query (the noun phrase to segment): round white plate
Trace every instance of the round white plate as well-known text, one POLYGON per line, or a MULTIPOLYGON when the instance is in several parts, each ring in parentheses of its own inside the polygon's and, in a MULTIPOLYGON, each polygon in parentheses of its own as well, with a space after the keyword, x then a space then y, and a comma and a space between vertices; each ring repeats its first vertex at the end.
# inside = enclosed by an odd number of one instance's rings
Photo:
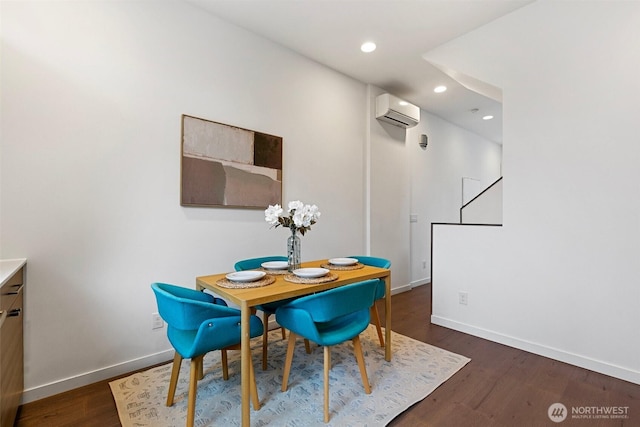
POLYGON ((333 259, 329 259, 329 263, 335 265, 351 265, 355 264, 359 261, 358 260, 354 258, 331 258, 333 259))
POLYGON ((306 278, 316 278, 324 276, 329 273, 329 270, 324 268, 301 268, 293 271, 293 274, 299 277, 306 278))
POLYGON ((262 271, 246 270, 248 271, 242 271, 230 273, 226 275, 227 279, 234 282, 250 282, 258 280, 264 277, 266 273, 262 271))
POLYGON ((288 265, 288 261, 270 261, 268 262, 264 262, 260 265, 264 268, 270 270, 280 270, 287 269, 288 265))

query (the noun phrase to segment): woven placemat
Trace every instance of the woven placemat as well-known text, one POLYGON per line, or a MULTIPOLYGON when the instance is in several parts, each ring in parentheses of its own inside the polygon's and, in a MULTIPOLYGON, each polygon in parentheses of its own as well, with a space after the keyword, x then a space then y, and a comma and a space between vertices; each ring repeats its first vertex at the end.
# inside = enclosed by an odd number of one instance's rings
POLYGON ((262 268, 256 269, 259 271, 263 271, 267 273, 267 275, 284 275, 290 272, 286 269, 277 270, 273 269, 267 269, 260 267, 262 268))
POLYGON ((325 263, 321 265, 321 267, 326 268, 332 270, 344 271, 355 270, 364 268, 364 264, 360 263, 358 263, 350 265, 337 265, 329 263, 325 263))
POLYGON ((324 276, 319 277, 315 278, 305 278, 299 277, 293 274, 294 273, 289 273, 284 276, 284 280, 290 282, 300 284, 316 284, 330 282, 338 279, 337 274, 329 273, 324 276))
POLYGON ((261 279, 256 281, 248 282, 236 282, 223 278, 216 281, 216 284, 224 288, 240 289, 245 288, 254 288, 266 286, 274 283, 276 279, 272 276, 266 275, 261 279))

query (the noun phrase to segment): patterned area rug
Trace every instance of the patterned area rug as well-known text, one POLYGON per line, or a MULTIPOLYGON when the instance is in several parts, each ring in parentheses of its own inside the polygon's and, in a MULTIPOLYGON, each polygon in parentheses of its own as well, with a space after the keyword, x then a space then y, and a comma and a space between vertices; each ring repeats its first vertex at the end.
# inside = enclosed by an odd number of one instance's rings
MULTIPOLYGON (((423 399, 469 362, 470 359, 392 332, 392 362, 384 361, 384 349, 380 347, 374 327, 370 327, 360 335, 372 394, 365 395, 351 342, 332 347, 332 367, 330 373, 330 423, 323 423, 323 349, 312 343, 312 354, 306 354, 302 340, 298 338, 287 392, 280 391, 287 341, 281 338, 280 330, 271 331, 269 339, 269 365, 266 371, 261 370, 261 338, 252 339, 252 351, 259 397, 262 406, 259 411, 251 410, 251 426, 384 426, 413 404, 423 399)), ((161 426, 184 426, 186 417, 189 374, 189 361, 185 360, 182 365, 174 405, 170 407, 165 406, 171 368, 171 364, 164 365, 111 382, 110 385, 123 427, 161 426)), ((220 351, 206 354, 204 362, 204 378, 198 383, 195 426, 237 426, 241 425, 240 396, 240 351, 229 351, 229 381, 223 381, 220 360, 220 351)))

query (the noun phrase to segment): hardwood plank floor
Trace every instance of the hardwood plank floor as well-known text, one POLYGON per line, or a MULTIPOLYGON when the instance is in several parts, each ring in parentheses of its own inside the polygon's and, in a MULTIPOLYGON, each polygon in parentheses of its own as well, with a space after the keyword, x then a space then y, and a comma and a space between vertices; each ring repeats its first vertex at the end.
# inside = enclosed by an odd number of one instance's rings
MULTIPOLYGON (((471 362, 422 401, 416 404, 388 424, 395 427, 426 426, 547 426, 554 425, 587 427, 614 426, 640 426, 640 386, 455 331, 430 324, 430 285, 425 285, 392 297, 392 329, 399 333, 471 358, 471 362), (563 403, 570 412, 572 407, 628 407, 626 419, 571 419, 571 414, 564 422, 556 424, 549 419, 547 413, 549 406, 557 402, 563 403)), ((108 427, 121 425, 107 380, 24 405, 20 408, 16 426, 61 427, 71 426, 108 427)), ((378 310, 384 323, 384 304, 378 302, 378 310)))

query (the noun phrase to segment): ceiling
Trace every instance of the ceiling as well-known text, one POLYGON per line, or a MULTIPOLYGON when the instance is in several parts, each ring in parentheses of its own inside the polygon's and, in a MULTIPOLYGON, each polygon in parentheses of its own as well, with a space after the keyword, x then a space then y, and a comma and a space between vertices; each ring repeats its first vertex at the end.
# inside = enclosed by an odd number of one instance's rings
POLYGON ((530 3, 535 0, 284 0, 186 0, 223 19, 360 81, 374 85, 433 114, 495 142, 502 143, 502 103, 472 91, 423 59, 423 54, 440 45, 530 3), (378 46, 374 52, 367 54, 360 52, 360 45, 366 41, 374 41, 378 46), (449 89, 440 95, 433 92, 434 87, 442 84, 449 89), (494 120, 481 120, 484 115, 494 115, 494 120))

